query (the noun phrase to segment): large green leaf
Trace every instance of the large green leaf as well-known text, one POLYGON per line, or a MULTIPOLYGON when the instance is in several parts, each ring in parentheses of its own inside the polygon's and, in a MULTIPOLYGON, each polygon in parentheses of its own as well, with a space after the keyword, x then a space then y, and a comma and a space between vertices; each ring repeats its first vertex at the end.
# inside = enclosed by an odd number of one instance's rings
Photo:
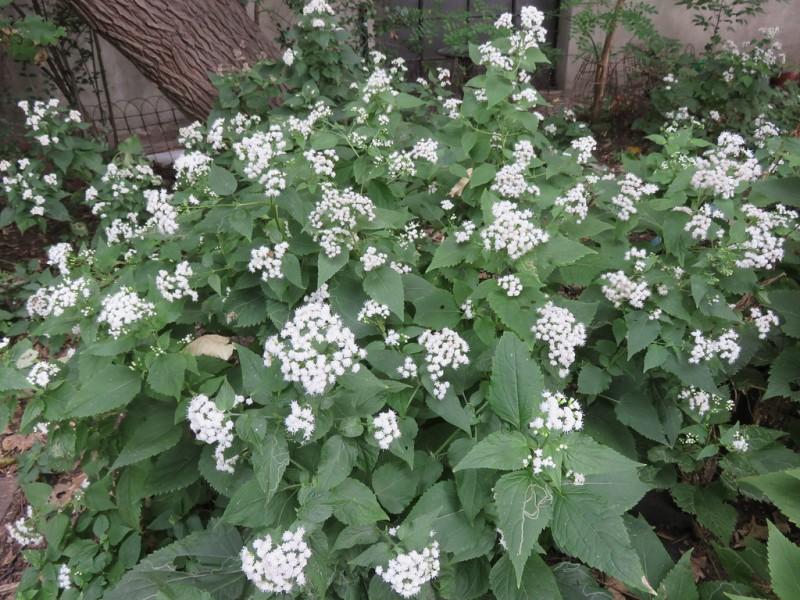
POLYGON ((402 276, 391 268, 385 267, 368 272, 364 279, 364 291, 374 300, 389 307, 390 310, 402 320, 404 313, 404 292, 402 276))
POLYGON ((494 494, 498 517, 498 524, 505 540, 506 552, 516 572, 517 584, 521 584, 526 565, 533 549, 537 545, 539 535, 548 525, 553 514, 554 493, 547 484, 536 479, 528 469, 503 475, 495 485, 494 494))
POLYGON ((501 337, 494 354, 489 403, 497 415, 518 428, 528 427, 534 404, 538 402, 542 392, 543 385, 542 374, 535 362, 530 358, 527 346, 513 333, 507 332, 501 337))
POLYGON ((335 502, 334 514, 338 520, 347 525, 365 525, 389 519, 380 506, 372 490, 362 483, 354 479, 346 479, 331 491, 335 502))
POLYGON ((552 533, 555 542, 564 552, 618 579, 634 589, 643 589, 644 572, 639 558, 633 548, 622 518, 618 511, 608 508, 602 496, 597 496, 592 490, 590 485, 582 486, 565 486, 560 494, 556 495, 552 523, 552 533))
POLYGON ((680 560, 670 571, 663 580, 658 588, 658 598, 666 600, 699 600, 699 593, 694 580, 694 575, 691 560, 691 549, 682 556, 680 560))
POLYGON ((78 388, 75 394, 68 401, 66 408, 66 417, 74 418, 87 417, 122 408, 130 402, 141 389, 141 380, 135 372, 123 366, 111 365, 103 369, 102 374, 82 383, 78 388))
POLYGON ((768 562, 773 590, 780 600, 795 600, 800 597, 800 548, 792 543, 777 529, 772 522, 768 522, 769 531, 768 544, 768 562))
POLYGON ((740 483, 751 485, 765 494, 769 500, 779 508, 795 525, 800 526, 800 469, 794 469, 790 471, 777 472, 743 478, 740 483))
POLYGON ((243 545, 243 541, 236 527, 220 524, 205 530, 196 532, 149 555, 124 576, 119 583, 104 595, 104 600, 153 600, 171 595, 161 595, 176 584, 187 585, 209 592, 215 600, 233 600, 240 597, 244 589, 246 580, 241 570, 239 555, 243 545), (179 558, 183 564, 180 568, 176 563, 179 558))
POLYGON ((183 425, 174 425, 174 409, 169 407, 161 407, 157 406, 149 408, 150 412, 146 418, 139 423, 125 442, 111 469, 116 469, 145 459, 165 451, 175 446, 180 439, 184 429, 183 425))
POLYGON ((263 442, 256 447, 253 451, 252 463, 254 468, 256 478, 265 496, 265 500, 269 501, 277 490, 290 459, 288 445, 286 440, 281 430, 271 430, 266 436, 263 442))
POLYGON ((504 555, 496 562, 491 571, 489 579, 492 592, 497 600, 562 600, 562 596, 559 590, 553 573, 547 565, 538 554, 532 554, 525 564, 521 579, 516 576, 514 567, 508 557, 504 555))
POLYGON ((480 468, 504 470, 516 470, 523 467, 523 462, 531 453, 526 436, 519 432, 495 432, 478 442, 454 468, 456 472, 467 469, 476 469, 480 468))

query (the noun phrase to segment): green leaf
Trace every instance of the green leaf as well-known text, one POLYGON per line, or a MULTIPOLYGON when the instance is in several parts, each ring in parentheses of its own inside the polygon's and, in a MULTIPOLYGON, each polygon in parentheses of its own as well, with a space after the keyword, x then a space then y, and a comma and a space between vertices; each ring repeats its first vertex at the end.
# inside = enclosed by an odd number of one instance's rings
POLYGON ((786 334, 795 338, 800 338, 800 291, 787 289, 782 289, 769 292, 769 305, 776 310, 781 318, 781 327, 786 334))
POLYGON ((656 320, 651 320, 646 312, 641 311, 626 313, 625 320, 628 329, 626 336, 629 360, 636 354, 650 345, 653 341, 657 339, 661 329, 660 323, 656 320))
POLYGON ((674 566, 673 561, 653 529, 640 514, 638 518, 625 514, 623 518, 633 546, 641 560, 645 574, 650 585, 654 587, 658 586, 667 574, 674 566))
POLYGON ((350 474, 355 464, 357 456, 357 448, 352 444, 347 442, 340 435, 334 435, 327 439, 323 445, 316 477, 317 487, 322 490, 330 490, 344 481, 350 474))
POLYGON ((155 600, 171 585, 178 583, 210 592, 216 600, 230 600, 241 597, 246 581, 241 569, 240 552, 243 545, 243 540, 235 527, 221 524, 203 531, 193 533, 149 555, 123 577, 118 584, 105 594, 104 600, 155 600), (176 566, 177 559, 187 559, 191 569, 176 566))
POLYGON ((638 556, 634 550, 623 521, 617 510, 609 508, 601 498, 594 494, 588 482, 583 486, 565 486, 556 497, 551 528, 554 540, 563 551, 592 567, 600 570, 618 579, 633 589, 641 589, 643 585, 644 571, 638 556))
POLYGON ((604 370, 596 366, 585 362, 580 371, 578 378, 578 392, 583 394, 594 395, 600 394, 608 388, 611 382, 611 376, 604 370))
POLYGON ((280 391, 286 384, 281 376, 279 368, 275 363, 270 367, 266 367, 262 357, 245 347, 240 345, 236 345, 237 354, 239 358, 244 388, 247 393, 254 395, 259 393, 280 391))
POLYGON ((677 484, 671 489, 671 493, 676 503, 682 510, 696 516, 700 524, 711 532, 725 544, 729 541, 735 527, 737 518, 737 513, 734 507, 724 501, 725 490, 718 482, 704 488, 699 488, 689 484, 677 484))
POLYGON ((494 496, 497 509, 499 527, 505 539, 507 555, 510 559, 516 573, 517 585, 521 584, 526 565, 533 549, 537 545, 539 535, 548 525, 553 514, 553 492, 545 483, 537 481, 528 469, 503 475, 495 485, 494 496))
POLYGON ((455 473, 466 469, 478 469, 517 470, 523 467, 523 462, 529 455, 531 451, 528 444, 528 438, 520 432, 495 432, 478 442, 454 468, 455 473))
POLYGON ((0 391, 17 390, 29 389, 32 387, 25 375, 12 367, 0 366, 0 391))
POLYGON ((260 527, 264 525, 263 520, 269 502, 256 478, 252 478, 241 485, 234 493, 225 509, 222 519, 227 523, 248 527, 260 527))
POLYGON ((154 391, 180 400, 184 380, 185 372, 188 366, 188 361, 189 357, 185 354, 179 353, 172 353, 159 356, 154 359, 148 371, 147 378, 147 382, 154 391))
POLYGON ((498 416, 518 428, 526 427, 531 418, 532 407, 541 394, 543 386, 542 374, 537 364, 530 358, 528 347, 513 333, 505 332, 497 346, 494 356, 489 401, 491 407, 498 416))
POLYGON ((265 496, 265 501, 269 501, 277 490, 290 459, 288 444, 281 430, 270 430, 263 442, 254 449, 252 462, 257 480, 265 496))
POLYGON ((323 252, 319 252, 318 259, 317 288, 320 287, 338 272, 346 265, 349 259, 349 252, 342 250, 336 257, 330 258, 323 252))
POLYGON ((145 495, 161 495, 182 489, 187 487, 199 479, 198 461, 201 448, 195 444, 191 440, 185 439, 181 443, 159 456, 145 483, 145 495))
POLYGON ((372 487, 378 499, 384 508, 391 513, 396 514, 403 512, 416 496, 417 482, 410 469, 405 465, 393 463, 389 463, 380 466, 372 473, 372 487))
POLYGON ((477 187, 490 182, 494 179, 496 172, 496 168, 491 163, 483 163, 473 170, 469 183, 470 187, 477 187))
POLYGON ((117 365, 110 365, 103 369, 101 376, 91 378, 80 385, 77 391, 68 402, 66 409, 66 417, 75 418, 88 417, 118 409, 126 405, 134 398, 141 388, 141 380, 135 372, 125 367, 117 365))
POLYGON ((489 579, 491 590, 497 600, 562 600, 562 596, 559 590, 553 573, 539 555, 533 553, 525 563, 521 579, 517 577, 513 566, 508 557, 504 555, 496 562, 491 571, 489 579))
POLYGON ((773 523, 768 521, 769 534, 768 541, 768 562, 773 590, 780 600, 795 600, 800 597, 800 547, 793 544, 778 530, 773 523))
POLYGON ((389 307, 390 310, 402 320, 404 315, 404 292, 402 276, 391 268, 382 267, 367 273, 364 279, 364 290, 372 299, 389 307))
POLYGON ((740 483, 752 485, 765 494, 770 501, 782 511, 796 526, 800 526, 800 479, 784 471, 748 477, 739 480, 740 483))
POLYGON ((679 561, 666 576, 658 588, 658 598, 666 600, 699 600, 699 593, 695 583, 691 561, 692 550, 685 552, 679 561))
POLYGON ((208 173, 208 183, 211 191, 220 196, 227 196, 233 194, 237 188, 237 182, 235 177, 231 172, 224 168, 212 164, 208 173))
POLYGON ((456 266, 464 260, 467 255, 467 244, 461 245, 457 243, 454 237, 448 237, 437 247, 432 259, 426 271, 428 273, 437 269, 456 266))
POLYGON ((183 425, 174 425, 174 409, 167 407, 151 407, 151 411, 147 418, 140 422, 132 434, 127 440, 111 468, 116 469, 135 463, 165 451, 175 446, 180 439, 183 431, 183 425))
POLYGON ((370 524, 383 520, 388 520, 388 516, 381 508, 373 492, 365 484, 353 479, 346 479, 331 491, 335 502, 334 515, 337 519, 346 525, 361 525, 370 524))

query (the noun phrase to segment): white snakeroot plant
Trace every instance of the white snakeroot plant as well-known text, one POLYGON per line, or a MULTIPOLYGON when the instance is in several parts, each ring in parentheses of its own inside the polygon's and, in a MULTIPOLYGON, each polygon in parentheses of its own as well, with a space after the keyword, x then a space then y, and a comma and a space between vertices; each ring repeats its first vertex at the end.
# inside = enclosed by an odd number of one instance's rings
POLYGON ((282 266, 282 261, 285 254, 289 247, 288 242, 282 242, 277 244, 272 249, 268 246, 261 246, 251 250, 250 259, 248 266, 248 271, 252 273, 261 273, 261 277, 264 282, 270 279, 280 279, 283 277, 282 266))
POLYGON ((521 281, 516 275, 510 274, 499 277, 497 281, 498 286, 505 291, 508 297, 516 297, 520 295, 523 289, 521 281))
POLYGON ((24 515, 12 523, 6 524, 6 530, 10 538, 22 547, 37 546, 44 543, 44 537, 37 532, 32 524, 33 518, 33 509, 29 504, 25 510, 24 515))
POLYGON ((424 358, 428 373, 434 385, 434 395, 437 399, 443 400, 451 383, 442 380, 445 368, 457 369, 461 366, 469 364, 468 354, 470 345, 452 329, 446 328, 440 331, 427 330, 419 336, 419 342, 424 348, 426 353, 424 358))
POLYGON ((721 334, 715 339, 712 337, 707 337, 699 330, 692 331, 693 345, 688 362, 693 364, 697 364, 703 361, 707 361, 717 357, 731 364, 737 360, 741 351, 741 347, 738 342, 739 338, 738 333, 732 329, 728 329, 721 334))
POLYGON ((386 567, 380 566, 376 568, 376 573, 398 594, 404 598, 410 598, 415 596, 421 591, 422 586, 436 578, 439 574, 440 569, 439 552, 439 543, 435 541, 421 551, 414 550, 406 553, 400 553, 395 558, 391 559, 386 567))
POLYGON ((390 314, 390 310, 389 307, 374 300, 368 299, 359 311, 357 318, 360 322, 367 323, 379 321, 379 323, 389 318, 390 314))
POLYGON ((232 447, 234 439, 233 431, 234 423, 209 397, 203 394, 198 394, 192 398, 188 406, 187 413, 190 428, 197 440, 209 444, 215 445, 214 454, 217 470, 222 472, 233 473, 238 456, 226 458, 225 451, 232 447))
POLYGON ((576 216, 577 223, 581 223, 588 215, 590 196, 589 192, 583 183, 578 183, 563 195, 556 198, 555 205, 563 208, 566 213, 576 216))
POLYGON ((241 551, 240 555, 243 573, 260 591, 269 594, 290 593, 304 586, 306 582, 305 570, 312 552, 304 539, 305 530, 302 526, 293 531, 285 531, 280 538, 280 543, 274 543, 270 534, 252 541, 252 550, 246 546, 241 551))
POLYGON ((380 252, 373 246, 368 246, 365 252, 360 259, 365 272, 373 271, 386 263, 388 259, 388 255, 386 253, 380 252))
POLYGON ((72 573, 70 567, 66 564, 62 564, 59 568, 57 579, 59 589, 67 590, 71 589, 72 585, 71 576, 72 573))
POLYGON ((326 285, 308 296, 279 333, 267 339, 264 349, 264 363, 269 367, 276 358, 280 362, 282 375, 286 381, 300 383, 307 395, 320 395, 336 382, 337 378, 348 371, 357 372, 360 367, 359 360, 366 358, 366 352, 359 347, 351 330, 345 326, 340 316, 332 312, 327 300, 329 296, 326 285))
POLYGON ((304 441, 309 441, 314 432, 315 424, 315 420, 313 412, 310 407, 303 407, 295 399, 291 403, 291 412, 285 419, 284 423, 288 432, 293 435, 302 431, 302 436, 304 441))
POLYGON ((616 308, 620 308, 626 302, 635 308, 640 309, 644 307, 645 303, 651 295, 651 291, 648 285, 645 281, 635 281, 628 277, 622 270, 604 274, 602 278, 606 284, 602 286, 602 291, 605 296, 616 308))
POLYGON ((60 371, 60 367, 56 363, 45 361, 41 361, 33 365, 28 374, 27 377, 28 382, 33 386, 46 389, 52 380, 60 371))
POLYGON ((778 316, 771 310, 758 307, 751 307, 750 316, 758 331, 759 335, 759 339, 766 339, 773 327, 777 327, 780 323, 778 316))
POLYGON ((490 251, 499 252, 505 251, 511 260, 517 260, 537 246, 549 241, 549 234, 532 223, 533 213, 530 209, 520 210, 515 203, 508 201, 500 201, 492 205, 493 222, 481 230, 480 234, 485 249, 490 251))
POLYGON ((156 286, 163 298, 170 302, 174 302, 186 297, 197 303, 199 297, 197 292, 192 289, 188 280, 193 276, 193 271, 187 260, 183 261, 176 266, 174 273, 169 273, 166 269, 159 270, 156 279, 156 286))
POLYGON ((699 190, 708 190, 724 199, 732 198, 740 184, 754 181, 762 175, 762 169, 752 151, 747 148, 744 138, 738 134, 726 131, 719 135, 716 146, 705 153, 704 157, 698 157, 694 159, 695 173, 692 178, 692 185, 699 190))
POLYGON ((117 338, 128 332, 132 325, 155 314, 155 305, 143 299, 131 288, 125 287, 103 299, 101 311, 97 319, 99 323, 107 326, 108 332, 112 337, 117 338))
POLYGON ((380 413, 373 418, 374 437, 380 448, 384 450, 389 448, 393 441, 401 437, 401 433, 398 425, 397 414, 392 410, 387 410, 380 413))
POLYGON ((545 432, 554 432, 569 433, 573 431, 580 431, 583 427, 583 421, 584 417, 582 409, 579 403, 576 399, 568 397, 561 392, 544 391, 542 395, 543 399, 539 406, 539 411, 543 414, 531 421, 530 426, 537 434, 545 432))
POLYGON ((375 207, 371 200, 349 188, 343 191, 338 190, 330 185, 326 185, 323 190, 323 195, 309 216, 309 222, 313 230, 314 240, 318 242, 329 258, 335 258, 345 249, 350 250, 354 247, 357 233, 356 229, 360 222, 369 222, 375 219, 375 207))
POLYGON ((537 309, 538 319, 532 330, 537 340, 544 342, 548 345, 548 358, 552 366, 558 368, 560 377, 566 377, 575 359, 575 348, 585 345, 587 337, 585 325, 576 321, 575 317, 568 309, 557 306, 550 300, 546 305, 537 309))

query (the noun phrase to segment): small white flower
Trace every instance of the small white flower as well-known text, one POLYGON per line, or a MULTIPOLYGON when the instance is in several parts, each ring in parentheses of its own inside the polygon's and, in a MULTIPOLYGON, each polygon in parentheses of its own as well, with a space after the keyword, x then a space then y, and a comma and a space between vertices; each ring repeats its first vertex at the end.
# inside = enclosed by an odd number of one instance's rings
POLYGON ((290 593, 306 584, 305 569, 312 552, 304 540, 305 530, 301 527, 294 532, 285 531, 281 538, 281 543, 274 545, 270 535, 255 540, 252 544, 252 550, 246 546, 242 548, 240 555, 243 573, 260 591, 269 594, 290 593))
POLYGON ((303 440, 307 442, 311 439, 315 426, 315 418, 310 407, 301 407, 298 402, 293 400, 291 404, 291 413, 285 418, 285 425, 288 433, 293 434, 298 432, 302 432, 303 440))
POLYGON ((398 425, 397 414, 391 410, 387 410, 373 417, 374 437, 381 449, 388 449, 393 441, 402 436, 398 425))
POLYGON ((391 559, 386 567, 378 566, 376 572, 396 593, 405 598, 409 598, 418 594, 424 585, 438 576, 440 571, 439 552, 439 543, 435 541, 420 552, 415 550, 407 553, 402 553, 391 559))

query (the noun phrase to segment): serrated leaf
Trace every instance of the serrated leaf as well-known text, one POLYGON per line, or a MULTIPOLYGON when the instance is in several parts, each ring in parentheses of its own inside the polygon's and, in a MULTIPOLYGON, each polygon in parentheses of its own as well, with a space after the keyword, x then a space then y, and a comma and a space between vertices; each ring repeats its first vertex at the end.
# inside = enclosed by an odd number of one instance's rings
POLYGON ((94 377, 81 384, 76 392, 68 402, 65 416, 72 418, 88 417, 118 409, 128 404, 138 393, 141 387, 141 380, 135 372, 125 367, 117 365, 110 365, 103 369, 102 377, 94 377))
POLYGON ((772 586, 773 590, 780 600, 795 600, 800 597, 800 548, 789 541, 777 528, 773 523, 768 521, 769 534, 768 539, 768 563, 772 586))
POLYGON ((211 165, 208 174, 208 183, 211 191, 220 196, 227 196, 233 194, 237 188, 237 182, 235 177, 231 172, 224 168, 215 165, 211 165))
POLYGON ((787 289, 769 291, 769 304, 779 315, 781 322, 781 327, 786 334, 795 338, 800 338, 800 291, 787 289))
POLYGON ((404 292, 402 276, 391 268, 381 267, 381 268, 368 272, 365 277, 363 282, 364 290, 372 299, 389 307, 390 310, 401 319, 404 317, 404 292))
POLYGON ((642 589, 644 574, 640 560, 633 548, 623 521, 616 510, 609 509, 601 499, 594 494, 589 485, 582 486, 567 486, 556 496, 551 529, 555 541, 564 552, 579 559, 588 565, 616 578, 634 589, 642 589))
POLYGON ((467 245, 461 245, 457 243, 454 237, 448 237, 436 248, 431 261, 426 271, 429 272, 443 268, 456 266, 464 260, 467 254, 467 245))
POLYGON ((335 502, 334 514, 338 520, 347 525, 365 525, 388 519, 387 515, 381 508, 374 493, 365 484, 353 479, 346 479, 331 491, 335 502))
POLYGON ((188 365, 187 360, 193 360, 185 355, 173 353, 156 357, 148 370, 147 381, 151 388, 157 392, 178 399, 180 398, 185 376, 185 371, 188 365))
POLYGON ((600 394, 608 388, 611 382, 611 376, 604 370, 596 366, 589 363, 584 363, 579 373, 578 380, 578 391, 583 394, 594 395, 600 394))
POLYGON ((772 503, 780 509, 782 513, 792 521, 795 525, 800 526, 800 480, 793 476, 789 472, 783 471, 748 477, 738 480, 743 484, 751 485, 763 492, 772 503))
POLYGON ((498 416, 518 428, 525 426, 530 422, 534 400, 542 395, 543 381, 538 365, 530 358, 528 347, 513 333, 505 332, 499 342, 494 355, 489 401, 492 408, 498 416))
POLYGON ((417 497, 417 482, 412 472, 405 464, 388 463, 380 466, 372 473, 372 486, 375 493, 382 506, 390 513, 399 514, 417 497))
POLYGON ((636 354, 647 347, 658 338, 661 328, 660 323, 656 320, 651 320, 646 312, 641 311, 626 313, 625 320, 627 327, 626 337, 629 361, 636 354))
POLYGON ((505 554, 494 565, 489 576, 490 588, 496 600, 562 600, 562 596, 557 585, 553 573, 547 565, 538 554, 532 554, 524 566, 522 578, 518 580, 512 564, 505 554))
POLYGON ((180 444, 158 457, 145 483, 145 495, 150 496, 162 495, 185 488, 197 481, 200 476, 197 464, 200 452, 200 447, 196 445, 190 440, 184 439, 180 444))
POLYGON ((288 445, 282 431, 271 430, 267 435, 264 441, 253 450, 253 466, 257 480, 264 494, 266 502, 270 500, 277 490, 290 459, 288 445))
POLYGON ((329 490, 339 485, 349 476, 355 464, 357 456, 357 448, 337 434, 327 439, 323 445, 316 477, 317 487, 322 490, 329 490))
POLYGON ((524 572, 532 550, 537 545, 539 535, 549 524, 553 514, 554 494, 546 483, 536 480, 530 471, 526 470, 503 475, 495 485, 494 494, 498 517, 498 524, 506 542, 506 552, 516 572, 517 586, 521 585, 524 572))
POLYGON ((691 559, 692 550, 685 552, 677 564, 669 572, 659 586, 658 591, 658 598, 666 600, 699 600, 699 593, 695 583, 691 559))
POLYGON ((176 445, 180 439, 183 431, 183 425, 174 425, 174 410, 167 407, 162 408, 156 407, 149 414, 136 428, 131 435, 125 442, 111 469, 117 469, 135 463, 170 449, 176 445))
POLYGON ((455 473, 466 469, 479 469, 516 470, 522 468, 523 462, 529 455, 531 451, 528 444, 528 438, 520 432, 495 432, 478 442, 454 468, 455 473))

